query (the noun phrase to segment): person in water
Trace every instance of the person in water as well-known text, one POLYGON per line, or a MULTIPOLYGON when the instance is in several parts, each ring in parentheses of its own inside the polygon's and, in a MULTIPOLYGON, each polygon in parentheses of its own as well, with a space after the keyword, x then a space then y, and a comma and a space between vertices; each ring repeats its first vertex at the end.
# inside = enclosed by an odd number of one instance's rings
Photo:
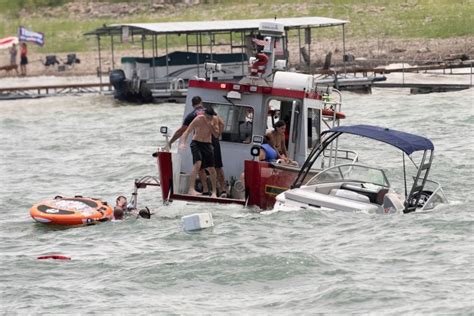
POLYGON ((216 174, 214 158, 214 153, 212 143, 212 136, 219 137, 219 123, 215 111, 211 108, 206 108, 203 115, 198 115, 190 124, 180 139, 180 148, 182 149, 186 148, 186 141, 190 133, 194 131, 191 144, 190 144, 193 160, 193 166, 191 174, 190 185, 188 192, 191 195, 197 195, 198 193, 195 189, 196 176, 202 167, 203 169, 207 169, 211 177, 212 191, 211 197, 217 198, 216 183, 216 174))
POLYGON ((114 208, 114 220, 123 220, 124 218, 127 207, 127 198, 123 196, 119 196, 116 200, 116 204, 114 208))
POLYGON ((119 196, 116 200, 116 204, 114 208, 114 220, 123 220, 125 216, 126 215, 133 216, 137 218, 140 217, 147 219, 150 219, 151 215, 151 214, 148 208, 139 211, 135 208, 131 208, 128 204, 127 199, 125 196, 119 196))

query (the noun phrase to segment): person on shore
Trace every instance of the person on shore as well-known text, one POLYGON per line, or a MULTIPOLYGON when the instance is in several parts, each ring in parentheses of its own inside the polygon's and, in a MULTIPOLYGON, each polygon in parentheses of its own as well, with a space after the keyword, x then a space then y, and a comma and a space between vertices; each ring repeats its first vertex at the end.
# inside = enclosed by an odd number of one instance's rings
POLYGON ((27 66, 28 62, 27 53, 27 46, 25 42, 23 42, 21 43, 20 52, 20 71, 22 76, 26 76, 27 74, 27 66))
POLYGON ((17 50, 16 45, 17 44, 13 43, 12 46, 9 51, 10 55, 10 65, 15 65, 17 64, 16 59, 17 61, 17 50))
POLYGON ((195 189, 196 176, 201 169, 207 169, 211 178, 212 192, 211 197, 217 198, 216 185, 216 171, 214 165, 214 153, 212 143, 212 136, 217 137, 219 136, 219 123, 215 111, 211 108, 209 108, 204 111, 204 115, 199 115, 193 120, 185 131, 180 139, 180 148, 183 149, 186 147, 186 141, 190 133, 194 132, 190 146, 191 148, 193 160, 193 166, 191 174, 190 186, 188 192, 191 195, 197 195, 198 193, 195 189))
POLYGON ((286 158, 289 156, 288 155, 285 142, 285 136, 286 124, 283 120, 279 120, 279 121, 275 123, 274 130, 266 135, 271 140, 274 147, 278 152, 278 153, 282 158, 286 158))

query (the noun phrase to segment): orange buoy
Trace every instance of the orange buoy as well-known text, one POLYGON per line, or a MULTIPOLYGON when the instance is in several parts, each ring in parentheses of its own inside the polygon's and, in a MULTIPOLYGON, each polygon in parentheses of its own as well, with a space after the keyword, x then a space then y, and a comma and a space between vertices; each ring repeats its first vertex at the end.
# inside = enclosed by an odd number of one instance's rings
POLYGON ((84 197, 80 196, 63 198, 63 197, 58 196, 53 199, 45 200, 32 206, 30 210, 30 215, 35 221, 46 224, 73 226, 80 225, 89 225, 110 220, 113 216, 113 210, 107 203, 97 199, 84 197))
POLYGON ((345 119, 346 117, 346 115, 342 112, 336 112, 330 109, 322 109, 322 114, 323 116, 327 116, 334 117, 334 112, 337 119, 345 119))

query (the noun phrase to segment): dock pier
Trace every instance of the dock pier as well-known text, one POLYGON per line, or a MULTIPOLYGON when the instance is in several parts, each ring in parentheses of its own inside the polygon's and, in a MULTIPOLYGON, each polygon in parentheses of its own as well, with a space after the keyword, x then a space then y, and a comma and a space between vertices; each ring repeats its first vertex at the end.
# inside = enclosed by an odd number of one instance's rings
POLYGON ((0 100, 29 99, 47 97, 45 96, 72 95, 91 93, 110 93, 114 90, 110 83, 80 83, 78 84, 62 84, 34 86, 28 86, 12 87, 0 88, 0 100))

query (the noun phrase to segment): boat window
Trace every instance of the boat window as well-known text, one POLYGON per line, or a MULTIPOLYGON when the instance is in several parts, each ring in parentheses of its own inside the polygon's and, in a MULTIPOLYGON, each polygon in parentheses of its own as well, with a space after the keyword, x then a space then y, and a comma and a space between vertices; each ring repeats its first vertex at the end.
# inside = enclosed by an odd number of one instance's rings
POLYGON ((352 182, 371 183, 380 186, 388 187, 389 183, 383 170, 366 166, 350 164, 345 165, 341 165, 332 167, 325 170, 318 174, 308 181, 307 185, 310 185, 322 183, 345 182, 352 182))
POLYGON ((221 136, 222 141, 242 143, 250 143, 252 138, 254 112, 252 107, 248 106, 233 105, 229 104, 209 103, 204 103, 205 107, 209 106, 213 108, 218 115, 224 120, 224 130, 221 136))
POLYGON ((320 116, 320 111, 321 110, 317 109, 308 108, 308 114, 307 118, 308 122, 308 140, 307 147, 310 148, 314 147, 315 145, 319 140, 319 136, 321 131, 320 116))
POLYGON ((293 101, 292 105, 293 113, 293 121, 291 125, 292 125, 292 137, 291 141, 294 143, 296 143, 297 139, 299 136, 298 129, 299 125, 300 113, 300 105, 298 101, 293 101))

